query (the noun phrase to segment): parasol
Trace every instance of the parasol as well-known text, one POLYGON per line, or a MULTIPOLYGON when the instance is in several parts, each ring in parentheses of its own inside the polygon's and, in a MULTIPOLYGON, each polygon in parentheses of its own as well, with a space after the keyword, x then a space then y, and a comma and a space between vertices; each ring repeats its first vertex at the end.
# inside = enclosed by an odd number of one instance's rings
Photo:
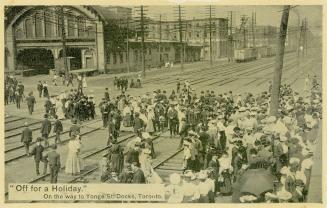
POLYGON ((240 192, 245 193, 250 193, 255 195, 259 198, 262 193, 273 190, 273 179, 274 181, 273 175, 264 169, 249 169, 244 173, 240 179, 239 184, 240 182, 240 192))

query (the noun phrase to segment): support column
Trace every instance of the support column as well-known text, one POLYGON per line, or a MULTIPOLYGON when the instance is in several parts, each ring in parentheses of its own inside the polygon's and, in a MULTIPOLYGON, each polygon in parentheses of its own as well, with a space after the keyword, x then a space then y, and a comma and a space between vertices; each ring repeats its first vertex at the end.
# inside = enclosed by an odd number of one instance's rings
POLYGON ((8 26, 6 29, 5 33, 5 46, 8 50, 9 54, 7 54, 7 67, 4 71, 11 72, 15 71, 17 66, 16 65, 16 53, 15 38, 14 29, 12 26, 8 26))
POLYGON ((83 49, 81 51, 81 57, 82 65, 82 69, 86 68, 86 64, 85 51, 87 50, 83 49))
POLYGON ((104 45, 103 27, 103 25, 101 21, 98 21, 96 24, 96 56, 94 56, 95 64, 95 65, 99 71, 104 71, 105 67, 105 62, 104 45))

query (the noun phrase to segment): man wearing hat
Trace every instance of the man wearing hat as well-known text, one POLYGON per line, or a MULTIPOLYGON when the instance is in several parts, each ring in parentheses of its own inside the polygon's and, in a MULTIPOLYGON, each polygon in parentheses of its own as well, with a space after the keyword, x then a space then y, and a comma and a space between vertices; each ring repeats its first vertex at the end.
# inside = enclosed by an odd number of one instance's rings
POLYGON ((69 137, 73 137, 72 136, 80 134, 80 130, 81 128, 77 123, 77 119, 73 119, 72 122, 73 124, 70 128, 69 133, 69 137))
MULTIPOLYGON (((43 155, 44 148, 41 143, 42 139, 43 138, 39 137, 37 138, 36 147, 35 145, 32 151, 31 150, 31 155, 34 155, 34 159, 36 167, 36 173, 37 175, 41 174, 39 172, 39 165, 40 161, 44 162, 43 155)), ((44 170, 43 174, 46 174, 46 163, 44 166, 44 170)))
POLYGON ((60 158, 60 154, 58 154, 56 150, 57 148, 57 146, 55 144, 51 146, 51 151, 47 153, 44 157, 45 165, 46 168, 49 163, 50 173, 50 182, 53 183, 57 183, 58 172, 60 171, 61 165, 60 158))
POLYGON ((26 96, 26 101, 28 108, 30 116, 31 114, 32 116, 32 114, 34 110, 34 105, 36 102, 34 95, 33 97, 33 92, 30 92, 28 96, 27 98, 26 96))
POLYGON ((22 132, 21 138, 21 142, 24 144, 26 152, 27 157, 28 156, 30 155, 29 152, 29 148, 30 144, 32 141, 33 140, 32 131, 28 126, 28 124, 26 121, 24 124, 25 128, 22 132))
POLYGON ((41 129, 40 131, 45 143, 44 142, 45 147, 48 147, 49 146, 48 137, 51 131, 52 126, 50 121, 48 119, 48 114, 45 114, 44 117, 44 119, 41 125, 41 129))
POLYGON ((177 127, 178 117, 178 113, 173 104, 172 104, 167 113, 168 120, 170 132, 170 137, 175 136, 177 133, 177 127))

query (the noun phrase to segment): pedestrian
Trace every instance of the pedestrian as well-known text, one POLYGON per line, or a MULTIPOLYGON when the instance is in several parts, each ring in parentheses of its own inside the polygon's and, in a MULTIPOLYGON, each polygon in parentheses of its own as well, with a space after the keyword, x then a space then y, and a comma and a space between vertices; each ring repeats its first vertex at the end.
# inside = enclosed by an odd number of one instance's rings
POLYGON ((43 83, 43 95, 45 98, 49 98, 49 96, 48 85, 46 81, 43 83))
POLYGON ((40 137, 37 138, 36 147, 35 145, 32 151, 31 150, 31 155, 34 155, 34 159, 36 167, 36 174, 39 175, 39 166, 41 160, 44 164, 44 168, 43 173, 44 176, 46 173, 46 169, 47 163, 44 159, 43 154, 44 148, 41 143, 42 142, 42 138, 40 137))
POLYGON ((29 149, 30 144, 32 141, 33 140, 32 131, 28 126, 28 124, 26 121, 24 124, 25 128, 22 132, 21 139, 21 141, 24 145, 27 157, 28 156, 30 156, 29 149))
POLYGON ((104 95, 105 101, 109 101, 110 99, 108 88, 105 88, 105 92, 104 95))
POLYGON ((69 137, 75 136, 80 134, 80 129, 81 129, 80 125, 77 124, 77 120, 75 119, 74 118, 72 122, 73 124, 70 128, 69 133, 69 137))
POLYGON ((32 116, 32 114, 34 110, 34 105, 36 104, 36 100, 34 96, 33 97, 33 92, 30 92, 28 96, 27 98, 26 96, 26 101, 28 108, 30 116, 31 114, 32 116))
POLYGON ((173 104, 172 104, 170 108, 167 113, 168 121, 170 132, 170 138, 175 137, 176 134, 178 133, 177 128, 178 117, 178 113, 173 104))
POLYGON ((87 84, 86 77, 84 74, 82 77, 82 85, 83 89, 86 88, 87 88, 87 84))
POLYGON ((17 109, 20 109, 20 105, 22 97, 21 96, 19 92, 17 90, 15 93, 15 101, 17 109))
POLYGON ((57 179, 58 175, 59 172, 61 167, 60 154, 56 152, 57 147, 55 144, 51 146, 51 151, 46 154, 44 158, 45 161, 47 165, 45 166, 49 165, 50 171, 50 182, 53 183, 57 183, 57 179))
POLYGON ((132 183, 137 184, 145 184, 146 181, 145 178, 143 171, 140 168, 140 163, 138 162, 133 162, 131 165, 133 173, 133 176, 132 183))
POLYGON ((70 83, 73 88, 73 78, 74 78, 72 73, 68 74, 70 75, 67 75, 67 87, 68 87, 70 83))
POLYGON ((80 153, 81 145, 79 139, 77 139, 77 135, 73 135, 70 140, 68 146, 68 154, 66 162, 65 171, 65 173, 76 175, 80 173, 81 169, 81 165, 80 161, 78 157, 79 151, 80 153))
POLYGON ((63 133, 63 127, 62 123, 59 119, 57 115, 55 115, 55 118, 56 120, 54 124, 53 132, 56 134, 55 139, 55 144, 60 143, 61 143, 60 135, 62 131, 63 133))
POLYGON ((41 99, 43 90, 43 85, 41 81, 39 81, 37 85, 37 89, 39 93, 39 96, 41 99))
POLYGON ((48 114, 45 114, 44 117, 44 119, 41 126, 41 131, 40 129, 41 134, 44 139, 44 146, 47 147, 49 146, 48 138, 51 131, 51 123, 48 119, 48 114))

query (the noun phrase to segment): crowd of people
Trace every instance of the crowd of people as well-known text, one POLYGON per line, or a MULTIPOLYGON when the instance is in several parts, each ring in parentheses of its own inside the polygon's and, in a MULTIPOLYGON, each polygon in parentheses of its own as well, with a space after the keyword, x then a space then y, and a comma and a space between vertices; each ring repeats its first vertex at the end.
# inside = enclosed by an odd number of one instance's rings
POLYGON ((179 199, 183 202, 214 202, 217 195, 233 195, 233 200, 239 202, 285 201, 294 202, 301 202, 305 201, 308 189, 315 145, 317 140, 316 136, 310 133, 316 131, 322 118, 321 94, 316 87, 308 89, 310 93, 303 97, 286 84, 281 86, 279 112, 278 116, 269 116, 271 92, 265 91, 256 96, 250 93, 234 96, 232 92, 217 95, 214 91, 202 91, 198 97, 187 80, 181 90, 179 82, 176 89, 168 96, 165 90, 156 90, 143 96, 135 97, 123 93, 118 97, 106 102, 109 106, 105 126, 109 128, 109 135, 108 144, 113 144, 107 157, 100 162, 103 172, 101 181, 110 181, 111 175, 115 176, 115 181, 123 183, 155 183, 163 181, 151 167, 151 161, 156 155, 150 138, 157 132, 168 130, 171 138, 176 136, 180 138, 180 144, 179 148, 183 148, 184 157, 183 161, 184 173, 180 175, 172 175, 170 187, 174 190, 170 196, 172 201, 179 199), (132 126, 138 137, 131 142, 124 148, 116 143, 121 121, 124 126, 132 126), (254 171, 261 171, 261 176, 266 183, 260 190, 252 191, 254 184, 246 183, 246 179, 259 173, 254 171), (143 171, 143 175, 140 180, 133 179, 133 173, 135 169, 143 171), (184 193, 184 197, 176 197, 174 193, 184 193), (187 187, 193 187, 191 192, 187 187))
MULTIPOLYGON (((152 167, 152 161, 156 156, 152 141, 155 136, 168 130, 170 139, 179 139, 179 148, 183 153, 183 173, 170 174, 167 195, 168 202, 201 203, 214 203, 218 195, 232 195, 233 202, 302 202, 306 200, 317 137, 313 134, 319 127, 322 116, 322 94, 318 89, 317 80, 313 80, 312 84, 306 83, 303 96, 285 84, 281 86, 278 115, 274 116, 269 115, 270 111, 271 88, 256 95, 249 93, 234 95, 232 91, 220 94, 213 91, 202 91, 198 96, 188 81, 181 83, 178 79, 176 88, 169 95, 165 89, 158 89, 141 96, 133 96, 126 93, 128 82, 126 78, 117 78, 114 82, 115 88, 121 90, 120 96, 111 96, 107 87, 101 102, 97 106, 102 115, 103 127, 108 129, 108 153, 100 162, 102 182, 115 183, 163 183, 163 180, 152 167), (136 135, 125 147, 121 146, 118 141, 121 125, 132 129, 136 135), (260 185, 250 183, 254 179, 262 181, 260 185)), ((69 153, 66 162, 66 173, 73 174, 79 174, 84 167, 79 155, 82 145, 78 123, 90 119, 94 119, 96 105, 93 99, 94 95, 87 96, 79 89, 69 91, 63 91, 57 96, 48 96, 45 105, 45 121, 51 116, 56 119, 56 141, 60 141, 60 133, 62 129, 61 119, 71 119, 74 123, 70 131, 69 153)), ((45 146, 48 146, 47 139, 51 129, 51 122, 45 122, 41 130, 42 138, 38 138, 38 147, 41 140, 45 140, 45 146)), ((36 159, 37 173, 39 175, 38 165, 44 158, 36 159)), ((15 81, 6 81, 6 86, 12 86, 15 81)), ((33 148, 32 155, 39 155, 33 148)), ((53 157, 57 158, 57 154, 53 153, 53 157)))
POLYGON ((4 97, 5 105, 10 105, 8 104, 12 103, 16 104, 17 109, 20 109, 20 105, 24 98, 25 98, 24 89, 25 88, 21 81, 18 81, 14 75, 8 75, 5 77, 4 84, 4 97))

